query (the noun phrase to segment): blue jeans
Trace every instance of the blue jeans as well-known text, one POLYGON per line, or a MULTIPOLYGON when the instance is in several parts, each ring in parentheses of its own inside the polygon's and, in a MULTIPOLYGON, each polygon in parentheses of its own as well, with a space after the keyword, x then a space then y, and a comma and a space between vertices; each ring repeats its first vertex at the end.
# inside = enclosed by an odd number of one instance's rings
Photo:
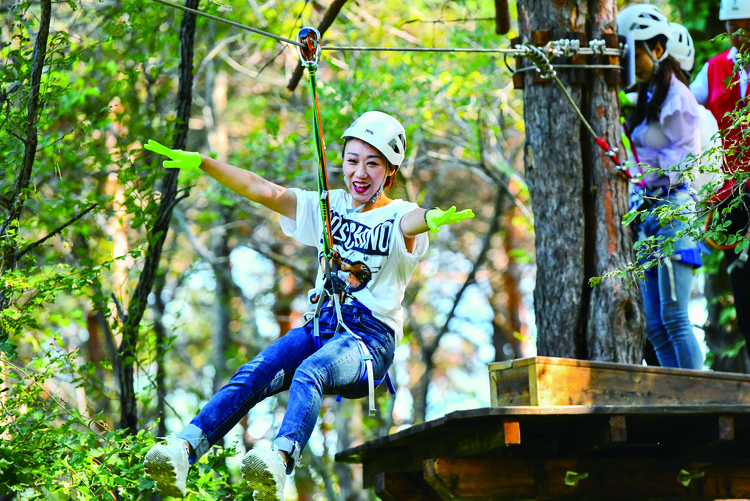
MULTIPOLYGON (((348 398, 361 398, 368 394, 368 384, 359 382, 366 372, 360 345, 352 335, 343 330, 336 332, 338 322, 333 307, 326 307, 322 310, 319 323, 321 335, 327 342, 315 352, 312 320, 301 327, 293 329, 270 345, 251 361, 243 365, 225 386, 216 393, 178 437, 188 441, 195 452, 190 459, 191 465, 227 433, 260 401, 267 397, 289 389, 288 407, 274 445, 291 456, 293 460, 288 466, 289 474, 313 432, 324 394, 336 394, 348 398)), ((344 304, 342 308, 342 320, 352 331, 361 337, 373 357, 374 379, 383 379, 393 361, 395 342, 392 330, 373 316, 366 307, 344 304)))
MULTIPOLYGON (((648 337, 652 343, 661 366, 694 369, 703 369, 703 355, 694 334, 688 313, 688 307, 692 283, 693 267, 677 261, 666 262, 666 258, 662 258, 659 264, 646 272, 641 287, 648 337)), ((677 232, 687 228, 686 223, 674 219, 662 228, 657 217, 653 212, 655 208, 668 204, 687 207, 691 200, 689 192, 680 190, 673 190, 661 199, 655 202, 645 220, 639 226, 639 238, 654 236, 659 241, 675 236, 677 232)), ((673 243, 675 251, 696 247, 696 243, 685 236, 673 243)), ((650 256, 638 256, 641 263, 650 256)))

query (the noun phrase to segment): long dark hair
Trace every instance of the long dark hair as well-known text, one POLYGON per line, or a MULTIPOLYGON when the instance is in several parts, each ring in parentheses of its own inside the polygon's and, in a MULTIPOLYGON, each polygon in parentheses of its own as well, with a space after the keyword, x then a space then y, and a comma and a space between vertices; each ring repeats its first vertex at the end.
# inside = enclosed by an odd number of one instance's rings
MULTIPOLYGON (((648 82, 640 85, 636 109, 627 119, 631 131, 645 119, 647 122, 658 121, 662 106, 667 95, 671 84, 671 79, 673 75, 685 85, 690 85, 677 60, 670 55, 660 63, 658 69, 648 82), (646 99, 649 88, 653 88, 653 94, 650 101, 646 99)), ((647 50, 653 50, 659 42, 666 51, 667 37, 664 35, 658 35, 646 41, 637 43, 645 44, 647 50)))

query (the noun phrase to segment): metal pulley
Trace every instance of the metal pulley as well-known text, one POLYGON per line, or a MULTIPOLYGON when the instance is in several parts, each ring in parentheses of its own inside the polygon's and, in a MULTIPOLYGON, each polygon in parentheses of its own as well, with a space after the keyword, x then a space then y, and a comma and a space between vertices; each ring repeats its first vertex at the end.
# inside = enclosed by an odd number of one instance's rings
POLYGON ((313 27, 303 27, 299 32, 297 36, 297 40, 302 46, 297 45, 296 49, 302 65, 309 70, 316 70, 320 59, 322 49, 320 44, 321 36, 318 30, 313 27))

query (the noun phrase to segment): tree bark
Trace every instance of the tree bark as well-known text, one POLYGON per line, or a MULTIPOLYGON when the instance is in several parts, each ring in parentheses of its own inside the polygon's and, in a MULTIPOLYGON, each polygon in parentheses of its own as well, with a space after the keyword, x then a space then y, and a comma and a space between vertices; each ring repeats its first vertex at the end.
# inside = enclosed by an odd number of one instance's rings
MULTIPOLYGON (((603 153, 590 134, 584 133, 584 201, 586 236, 586 278, 603 275, 614 270, 625 269, 634 258, 633 251, 632 231, 621 224, 623 217, 629 210, 629 195, 632 186, 603 153)), ((603 281, 591 289, 584 283, 584 294, 590 293, 586 339, 587 359, 636 364, 641 363, 645 341, 645 322, 639 289, 635 286, 628 288, 625 279, 614 278, 603 281)), ((587 81, 587 108, 584 114, 595 131, 601 136, 605 133, 608 144, 620 144, 619 104, 616 87, 607 85, 601 70, 589 70, 587 81)), ((588 0, 589 11, 587 35, 589 39, 602 39, 604 33, 617 34, 616 2, 612 0, 588 0)))
MULTIPOLYGON (((170 169, 162 180, 161 191, 161 198, 157 212, 157 218, 151 230, 146 258, 140 278, 122 329, 122 341, 120 347, 121 369, 120 373, 121 403, 121 412, 120 427, 134 433, 138 430, 137 405, 134 384, 134 366, 139 326, 145 310, 148 296, 151 291, 158 269, 163 246, 171 221, 172 211, 177 200, 177 182, 179 169, 170 169)), ((186 145, 192 98, 193 70, 193 56, 196 16, 186 11, 183 16, 180 34, 180 54, 176 130, 174 138, 174 149, 185 149, 186 145)), ((197 9, 199 0, 186 0, 185 4, 187 8, 197 9)))
MULTIPOLYGON (((555 82, 534 84, 532 72, 524 73, 524 110, 526 125, 525 166, 535 219, 537 275, 534 299, 538 337, 537 346, 539 355, 636 363, 640 361, 644 331, 639 297, 635 288, 626 289, 624 281, 611 278, 592 290, 588 283, 590 278, 617 269, 623 269, 631 259, 632 248, 629 233, 623 230, 620 222, 627 209, 628 183, 601 152, 555 82)), ((551 40, 569 38, 568 31, 586 32, 589 39, 598 38, 605 32, 615 32, 616 4, 614 0, 573 0, 566 2, 550 2, 543 0, 520 0, 518 5, 519 29, 525 43, 530 43, 533 31, 547 30, 551 40)), ((606 137, 611 144, 618 144, 619 128, 616 89, 607 87, 601 75, 591 71, 585 87, 569 85, 566 70, 560 70, 559 75, 570 94, 600 137, 606 137)))
MULTIPOLYGON (((534 297, 538 354, 543 355, 578 358, 585 358, 586 350, 584 337, 586 317, 583 313, 584 259, 585 236, 582 194, 583 186, 583 161, 581 149, 581 124, 560 89, 554 83, 534 84, 532 72, 525 72, 524 77, 524 110, 526 142, 524 146, 524 166, 534 213, 537 273, 534 297)), ((518 0, 519 31, 524 43, 530 43, 532 31, 548 29, 551 39, 565 38, 568 31, 584 31, 586 5, 584 0, 551 3, 545 0, 518 0)), ((559 75, 574 100, 580 107, 582 95, 581 88, 567 85, 565 75, 559 75)))
MULTIPOLYGON (((26 128, 23 160, 17 175, 13 193, 8 203, 9 213, 0 225, 0 240, 6 241, 0 263, 0 274, 14 270, 18 261, 17 246, 13 243, 15 238, 8 238, 10 232, 15 233, 14 220, 20 228, 20 217, 26 197, 26 191, 30 186, 32 174, 38 143, 38 125, 42 74, 45 63, 51 18, 51 0, 42 0, 39 30, 36 36, 29 79, 29 95, 27 107, 26 128)), ((0 288, 0 312, 10 304, 10 297, 0 288)), ((0 320, 0 341, 6 338, 11 334, 7 331, 5 322, 0 320)))
POLYGON ((165 309, 165 305, 162 297, 166 281, 166 273, 159 273, 155 281, 154 290, 154 323, 153 327, 155 332, 155 355, 157 368, 157 372, 155 378, 155 382, 157 397, 157 406, 156 410, 159 421, 156 437, 164 437, 167 435, 166 420, 166 396, 167 392, 166 383, 166 367, 165 360, 166 354, 167 334, 163 320, 165 309))
MULTIPOLYGON (((230 323, 232 319, 231 302, 234 285, 228 279, 231 275, 231 268, 229 262, 230 249, 229 248, 227 231, 223 229, 213 234, 212 250, 216 260, 213 266, 215 270, 214 275, 216 286, 214 302, 214 318, 212 334, 212 346, 211 361, 215 371, 213 382, 213 392, 215 393, 225 384, 228 373, 228 369, 226 361, 227 351, 230 341, 230 323), (223 267, 223 271, 218 269, 223 267)), ((225 226, 230 219, 232 210, 226 206, 221 209, 222 215, 220 222, 221 226, 225 226)))

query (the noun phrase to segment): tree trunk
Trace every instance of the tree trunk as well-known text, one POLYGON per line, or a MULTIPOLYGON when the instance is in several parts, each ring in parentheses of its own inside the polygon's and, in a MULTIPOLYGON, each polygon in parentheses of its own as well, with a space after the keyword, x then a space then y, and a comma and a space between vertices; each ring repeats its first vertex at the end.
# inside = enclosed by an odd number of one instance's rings
MULTIPOLYGON (((0 239, 5 242, 0 262, 0 275, 8 271, 13 271, 17 265, 17 247, 14 243, 15 238, 9 238, 10 234, 14 235, 20 226, 20 219, 24 203, 28 195, 26 191, 30 186, 38 142, 38 123, 40 108, 41 81, 45 63, 51 18, 51 0, 42 0, 41 5, 41 15, 38 32, 36 36, 29 79, 29 96, 27 105, 26 128, 24 141, 24 154, 22 163, 17 173, 14 190, 8 205, 10 210, 6 217, 0 225, 0 239)), ((9 305, 11 299, 0 287, 0 312, 9 305)), ((0 319, 0 342, 6 339, 11 335, 4 320, 0 319)))
MULTIPOLYGON (((157 272, 164 242, 171 222, 172 211, 177 200, 177 181, 179 169, 170 169, 162 180, 160 201, 155 222, 151 230, 147 254, 137 287, 130 304, 128 314, 124 320, 122 341, 120 347, 121 369, 120 373, 121 403, 121 412, 120 427, 135 434, 138 425, 137 406, 134 384, 134 366, 139 328, 146 306, 157 272)), ((174 137, 174 149, 185 149, 192 101, 193 65, 193 53, 196 15, 185 12, 183 16, 180 35, 180 55, 176 129, 174 137)), ((187 8, 197 9, 199 0, 186 0, 185 4, 187 8)))
MULTIPOLYGON (((214 318, 212 334, 212 348, 211 361, 215 371, 213 382, 213 392, 216 393, 226 382, 228 371, 226 360, 230 339, 230 323, 232 319, 231 303, 233 286, 227 278, 232 276, 229 261, 230 252, 228 242, 228 233, 223 229, 214 233, 212 237, 212 251, 215 257, 214 274, 216 285, 214 303, 214 318), (223 267, 224 271, 216 269, 223 267)), ((218 223, 223 227, 230 221, 232 209, 226 206, 221 208, 222 217, 218 223)))
MULTIPOLYGON (((524 148, 524 166, 534 214, 537 273, 534 300, 539 355, 585 358, 585 324, 583 288, 585 279, 584 259, 583 164, 581 149, 581 125, 578 118, 566 102, 563 93, 554 83, 534 84, 531 71, 524 74, 524 110, 526 142, 524 148)), ((551 3, 545 0, 519 0, 518 9, 519 31, 525 44, 530 42, 532 31, 549 30, 551 39, 564 38, 569 30, 584 31, 585 17, 579 14, 586 6, 583 0, 551 3)), ((581 87, 568 87, 568 91, 579 106, 581 102, 581 87)))
POLYGON ((155 354, 157 369, 155 380, 157 399, 157 414, 159 421, 156 437, 165 437, 167 434, 166 421, 166 396, 167 392, 166 383, 166 368, 165 359, 166 355, 167 335, 163 320, 165 309, 165 305, 162 297, 166 281, 166 271, 157 276, 154 287, 154 323, 153 327, 155 332, 155 354))
POLYGON ((493 345, 495 349, 495 361, 509 360, 523 357, 528 330, 522 319, 522 293, 520 289, 521 271, 518 261, 511 251, 519 248, 523 231, 517 226, 513 224, 513 219, 521 214, 515 206, 509 206, 502 218, 503 248, 507 262, 504 270, 496 270, 496 279, 492 288, 495 294, 489 299, 496 316, 493 321, 493 345))
MULTIPOLYGON (((535 219, 537 275, 534 299, 538 338, 538 353, 542 355, 626 362, 640 361, 643 331, 640 301, 635 288, 627 289, 620 279, 610 279, 592 290, 588 283, 590 278, 624 266, 633 259, 630 238, 619 223, 627 208, 628 183, 598 148, 558 86, 554 82, 534 84, 532 72, 524 74, 524 110, 526 125, 525 166, 535 219)), ((518 6, 519 30, 525 43, 530 43, 533 31, 547 30, 551 40, 569 38, 569 31, 586 32, 589 39, 600 38, 603 31, 614 32, 616 5, 614 0, 579 0, 564 2, 549 2, 545 0, 520 0, 518 6)), ((588 87, 568 85, 568 70, 560 70, 559 75, 570 94, 600 137, 606 137, 611 144, 618 144, 619 131, 616 89, 607 87, 602 77, 596 73, 589 74, 588 87)))
MULTIPOLYGON (((584 131, 584 203, 586 236, 585 259, 587 280, 592 276, 601 276, 618 269, 625 269, 634 258, 632 232, 621 224, 623 217, 629 210, 629 194, 632 190, 630 181, 614 169, 614 164, 603 153, 592 136, 584 131)), ((641 364, 645 339, 645 322, 639 289, 635 286, 628 288, 624 279, 614 278, 603 281, 592 289, 584 283, 584 294, 590 293, 586 339, 587 359, 636 364, 641 364)), ((607 85, 601 70, 588 70, 587 105, 584 114, 594 130, 612 144, 620 144, 619 104, 616 87, 607 85)), ((587 35, 589 39, 602 39, 604 33, 617 34, 616 2, 612 0, 588 0, 589 11, 587 35)))

